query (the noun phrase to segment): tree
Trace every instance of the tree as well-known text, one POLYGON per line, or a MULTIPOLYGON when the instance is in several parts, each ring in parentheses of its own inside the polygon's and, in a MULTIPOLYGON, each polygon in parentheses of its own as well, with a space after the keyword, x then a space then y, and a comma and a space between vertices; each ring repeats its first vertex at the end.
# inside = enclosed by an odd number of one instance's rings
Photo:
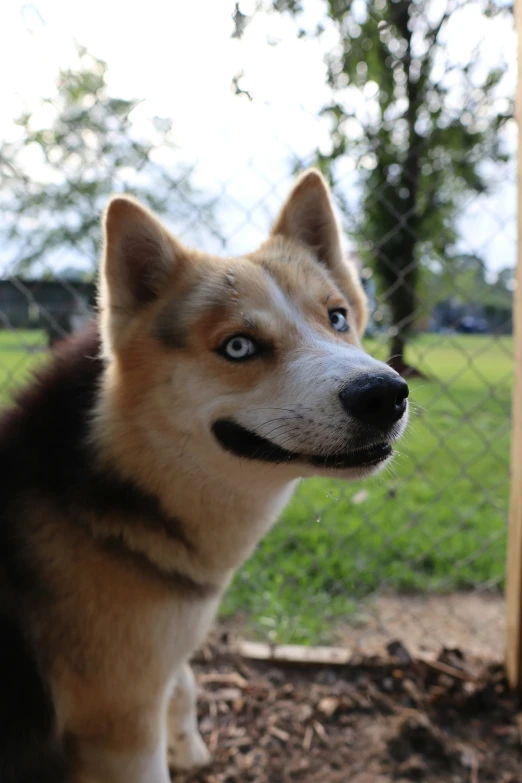
POLYGON ((176 222, 193 222, 195 214, 209 230, 216 233, 209 204, 205 204, 190 184, 191 168, 174 162, 174 149, 171 120, 155 117, 139 133, 133 117, 140 101, 109 96, 107 85, 107 64, 79 48, 77 68, 60 71, 55 97, 42 101, 44 112, 26 113, 17 120, 20 131, 17 139, 0 145, 0 209, 3 215, 0 231, 4 236, 3 267, 13 273, 49 274, 56 271, 56 261, 64 261, 70 268, 72 259, 89 279, 93 276, 99 248, 99 218, 110 194, 123 191, 131 192, 160 214, 166 212, 176 222))
MULTIPOLYGON (((326 29, 335 31, 336 43, 326 53, 327 77, 335 98, 321 110, 331 121, 331 149, 317 154, 318 163, 329 176, 346 213, 350 211, 336 176, 336 165, 348 156, 357 159, 361 183, 360 217, 350 215, 361 258, 375 271, 391 313, 391 364, 404 374, 412 371, 404 361, 405 347, 418 306, 417 292, 422 264, 436 257, 446 267, 459 252, 457 245, 457 219, 469 194, 484 194, 498 170, 487 165, 506 162, 508 158, 502 147, 499 131, 512 112, 501 83, 508 67, 501 63, 492 68, 478 55, 461 64, 450 60, 444 44, 448 22, 463 8, 466 0, 446 0, 445 9, 430 0, 324 0, 324 15, 315 28, 309 23, 312 6, 305 0, 271 0, 271 10, 291 13, 298 22, 306 17, 308 26, 299 30, 300 37, 322 37, 326 29)), ((510 9, 489 0, 478 0, 475 4, 487 16, 510 13, 510 9)))

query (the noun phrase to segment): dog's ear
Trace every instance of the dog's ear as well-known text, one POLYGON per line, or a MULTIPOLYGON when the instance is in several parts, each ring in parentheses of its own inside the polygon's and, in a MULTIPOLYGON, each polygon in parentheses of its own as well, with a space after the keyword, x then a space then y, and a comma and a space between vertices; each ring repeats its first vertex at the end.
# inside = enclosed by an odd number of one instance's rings
POLYGON ((320 263, 326 267, 352 304, 355 313, 359 334, 363 333, 367 319, 367 299, 354 264, 350 262, 342 247, 341 233, 333 208, 329 186, 320 172, 311 168, 300 176, 280 212, 271 231, 271 236, 280 236, 303 243, 312 251, 320 263))
POLYGON ((117 344, 128 322, 147 305, 154 301, 174 273, 177 265, 184 254, 182 248, 151 212, 135 200, 126 196, 117 196, 110 201, 103 217, 104 247, 100 273, 100 304, 104 345, 111 350, 117 344))
POLYGON ((333 270, 342 260, 341 235, 332 204, 328 184, 318 170, 310 169, 299 177, 281 210, 272 230, 271 235, 281 235, 289 239, 297 240, 310 248, 321 263, 333 270))

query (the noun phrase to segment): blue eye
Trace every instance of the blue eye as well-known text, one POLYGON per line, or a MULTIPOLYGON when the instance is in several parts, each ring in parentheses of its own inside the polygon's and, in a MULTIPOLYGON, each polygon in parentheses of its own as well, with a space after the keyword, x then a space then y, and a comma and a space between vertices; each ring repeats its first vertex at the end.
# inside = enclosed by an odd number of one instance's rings
POLYGON ((346 316, 346 311, 342 309, 336 309, 329 312, 330 321, 334 329, 339 332, 344 332, 348 331, 349 327, 346 316))
POLYGON ((230 338, 224 342, 220 350, 221 353, 228 359, 232 361, 242 361, 255 355, 258 351, 257 347, 253 340, 245 336, 238 335, 230 338))

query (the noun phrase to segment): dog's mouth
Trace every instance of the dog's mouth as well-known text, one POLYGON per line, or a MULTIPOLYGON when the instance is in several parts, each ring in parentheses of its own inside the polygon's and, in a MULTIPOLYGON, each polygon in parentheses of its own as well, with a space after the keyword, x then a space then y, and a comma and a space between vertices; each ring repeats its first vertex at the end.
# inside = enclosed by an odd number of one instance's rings
POLYGON ((358 448, 345 453, 325 455, 305 454, 289 451, 250 431, 231 419, 221 419, 212 424, 212 431, 221 446, 238 457, 273 463, 283 463, 294 462, 310 464, 319 467, 333 469, 342 469, 375 466, 382 462, 392 454, 393 450, 390 444, 386 442, 380 442, 358 448))

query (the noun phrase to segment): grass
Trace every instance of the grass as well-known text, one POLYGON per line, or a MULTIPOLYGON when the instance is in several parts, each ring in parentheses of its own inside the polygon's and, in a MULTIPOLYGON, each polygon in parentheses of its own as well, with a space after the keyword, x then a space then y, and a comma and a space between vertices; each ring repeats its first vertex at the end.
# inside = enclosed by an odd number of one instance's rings
POLYGON ((36 330, 0 330, 0 403, 4 403, 9 400, 12 390, 18 387, 27 377, 37 362, 43 359, 42 353, 47 344, 46 333, 36 330))
MULTIPOLYGON (((221 608, 224 615, 246 614, 251 630, 277 641, 326 641, 337 621, 353 615, 360 602, 378 589, 401 591, 445 591, 482 585, 503 587, 508 488, 512 365, 512 340, 506 337, 424 335, 411 344, 407 359, 423 371, 429 380, 411 380, 412 423, 391 470, 368 481, 352 483, 315 479, 303 482, 276 528, 260 544, 256 553, 236 577, 221 608)), ((6 400, 8 389, 19 383, 40 356, 45 336, 36 332, 0 333, 0 400, 6 400)), ((367 350, 385 359, 385 346, 369 342, 367 350)))

